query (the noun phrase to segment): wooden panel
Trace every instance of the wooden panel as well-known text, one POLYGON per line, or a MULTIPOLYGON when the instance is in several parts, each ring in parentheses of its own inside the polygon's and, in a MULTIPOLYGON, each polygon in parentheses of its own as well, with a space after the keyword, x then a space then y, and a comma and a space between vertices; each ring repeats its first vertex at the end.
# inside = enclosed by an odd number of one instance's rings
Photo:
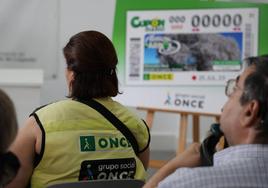
POLYGON ((179 132, 179 136, 178 145, 177 154, 178 154, 184 151, 186 146, 187 129, 188 122, 188 118, 187 114, 181 114, 181 118, 179 126, 180 126, 179 132))
POLYGON ((153 124, 154 112, 153 110, 152 110, 148 110, 147 112, 146 121, 147 124, 149 128, 150 130, 153 124))
POLYGON ((192 129, 193 133, 192 131, 193 142, 200 142, 199 138, 200 134, 199 136, 200 131, 199 121, 199 119, 200 121, 199 116, 195 115, 193 115, 193 125, 192 129))
POLYGON ((162 167, 169 161, 163 160, 150 160, 149 163, 149 167, 152 168, 157 168, 157 169, 162 167))

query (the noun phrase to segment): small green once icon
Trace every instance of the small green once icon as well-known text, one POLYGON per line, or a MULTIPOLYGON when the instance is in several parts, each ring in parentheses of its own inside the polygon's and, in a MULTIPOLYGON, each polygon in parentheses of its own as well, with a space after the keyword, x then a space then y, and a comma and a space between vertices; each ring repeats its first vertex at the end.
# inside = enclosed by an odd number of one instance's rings
POLYGON ((92 151, 96 151, 95 145, 95 141, 94 136, 80 136, 80 151, 83 152, 92 151))

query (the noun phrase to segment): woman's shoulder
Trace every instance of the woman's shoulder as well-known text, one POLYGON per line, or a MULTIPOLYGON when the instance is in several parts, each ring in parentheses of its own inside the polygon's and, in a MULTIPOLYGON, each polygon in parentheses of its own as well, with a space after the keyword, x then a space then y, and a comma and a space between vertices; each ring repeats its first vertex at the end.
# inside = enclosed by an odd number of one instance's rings
POLYGON ((73 106, 75 102, 72 100, 68 99, 64 99, 62 100, 54 101, 40 106, 35 109, 31 114, 31 115, 35 113, 37 113, 41 111, 45 111, 59 108, 63 108, 67 106, 73 106))

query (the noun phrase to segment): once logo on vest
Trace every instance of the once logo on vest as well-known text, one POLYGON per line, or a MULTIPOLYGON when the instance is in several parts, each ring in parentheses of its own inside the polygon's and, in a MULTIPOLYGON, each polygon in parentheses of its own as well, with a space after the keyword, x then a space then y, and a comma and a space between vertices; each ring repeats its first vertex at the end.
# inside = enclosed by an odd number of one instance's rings
POLYGON ((118 159, 114 159, 94 160, 86 160, 81 163, 81 167, 79 175, 79 179, 80 181, 87 180, 108 179, 133 179, 136 173, 136 168, 137 166, 135 158, 122 158, 118 159))
POLYGON ((89 136, 80 136, 80 151, 83 152, 87 152, 99 150, 106 150, 118 148, 127 148, 131 147, 131 145, 128 140, 124 137, 107 137, 89 136))
POLYGON ((80 136, 80 148, 81 152, 94 151, 96 151, 95 142, 94 136, 80 136))

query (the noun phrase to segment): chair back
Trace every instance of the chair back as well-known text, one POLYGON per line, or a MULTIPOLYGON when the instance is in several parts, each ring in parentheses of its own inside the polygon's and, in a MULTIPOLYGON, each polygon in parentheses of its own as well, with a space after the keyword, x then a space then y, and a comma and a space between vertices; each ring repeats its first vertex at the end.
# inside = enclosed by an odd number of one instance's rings
POLYGON ((47 188, 142 188, 145 182, 141 180, 129 179, 120 179, 118 180, 98 180, 84 181, 72 182, 56 184, 48 186, 47 188))

